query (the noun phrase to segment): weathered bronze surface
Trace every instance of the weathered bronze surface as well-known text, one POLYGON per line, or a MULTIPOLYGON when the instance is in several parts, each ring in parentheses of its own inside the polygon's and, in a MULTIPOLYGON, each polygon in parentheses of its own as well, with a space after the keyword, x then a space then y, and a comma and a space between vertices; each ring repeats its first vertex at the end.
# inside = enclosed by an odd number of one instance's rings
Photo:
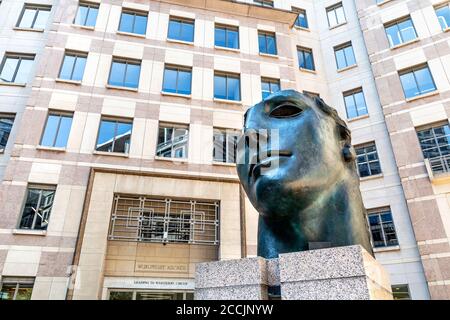
POLYGON ((258 238, 258 255, 265 258, 276 258, 281 253, 304 251, 320 247, 333 247, 359 244, 372 253, 364 207, 359 187, 359 178, 356 167, 354 150, 351 144, 351 134, 346 124, 338 115, 336 110, 326 105, 322 99, 310 97, 292 90, 286 90, 273 94, 247 111, 245 118, 244 133, 238 144, 237 170, 241 183, 251 202, 259 213, 258 238))

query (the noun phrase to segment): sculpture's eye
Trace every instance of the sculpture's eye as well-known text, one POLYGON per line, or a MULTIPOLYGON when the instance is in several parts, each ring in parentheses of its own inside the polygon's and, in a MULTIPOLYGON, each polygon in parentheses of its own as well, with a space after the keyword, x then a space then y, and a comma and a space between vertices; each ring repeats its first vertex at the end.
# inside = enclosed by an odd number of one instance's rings
POLYGON ((292 103, 283 103, 272 110, 269 116, 271 117, 278 118, 286 118, 293 117, 297 116, 303 112, 303 109, 292 103))

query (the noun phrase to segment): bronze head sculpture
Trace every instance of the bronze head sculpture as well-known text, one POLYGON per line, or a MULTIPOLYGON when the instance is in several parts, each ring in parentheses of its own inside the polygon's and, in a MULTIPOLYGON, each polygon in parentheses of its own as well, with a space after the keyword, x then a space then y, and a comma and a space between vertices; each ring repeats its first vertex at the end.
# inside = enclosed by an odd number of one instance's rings
POLYGON ((258 255, 265 258, 277 258, 280 253, 304 251, 319 247, 334 247, 361 244, 368 252, 372 252, 363 202, 359 188, 359 179, 355 163, 355 155, 351 142, 351 134, 346 124, 338 115, 335 109, 329 107, 321 98, 313 98, 293 90, 285 90, 271 95, 248 110, 245 117, 244 133, 238 144, 237 170, 242 185, 251 202, 259 213, 258 234, 258 255))

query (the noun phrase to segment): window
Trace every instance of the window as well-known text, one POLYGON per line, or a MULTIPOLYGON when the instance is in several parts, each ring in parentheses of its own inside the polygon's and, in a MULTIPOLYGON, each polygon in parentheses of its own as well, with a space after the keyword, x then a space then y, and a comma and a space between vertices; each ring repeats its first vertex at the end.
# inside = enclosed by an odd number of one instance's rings
POLYGON ((120 59, 113 59, 108 84, 114 86, 133 88, 138 88, 139 84, 140 72, 141 64, 139 61, 135 61, 120 59))
POLYGON ((90 27, 94 27, 96 23, 99 8, 99 4, 83 3, 80 2, 76 16, 73 24, 90 27))
POLYGON ((294 25, 298 27, 308 29, 309 27, 306 11, 303 9, 292 7, 292 11, 298 14, 298 16, 296 20, 294 25))
POLYGON ((171 17, 169 23, 168 38, 174 40, 178 40, 188 42, 194 42, 194 20, 187 19, 181 18, 177 18, 171 17))
POLYGON ((60 79, 76 81, 81 81, 83 77, 87 58, 87 54, 83 53, 66 53, 60 70, 59 77, 60 79))
POLYGON ((347 118, 350 119, 369 114, 368 113, 365 98, 363 92, 361 88, 353 90, 344 93, 344 98, 347 114, 347 118))
POLYGON ((259 31, 258 33, 259 47, 259 52, 265 54, 277 55, 277 49, 276 42, 275 33, 265 32, 259 31))
POLYGON ((345 23, 346 21, 345 13, 342 2, 332 6, 326 9, 327 13, 328 21, 330 29, 331 28, 345 23))
POLYGON ((218 246, 219 242, 219 211, 220 203, 217 201, 206 200, 178 199, 178 200, 165 197, 123 195, 115 194, 108 239, 112 241, 129 241, 153 243, 186 243, 194 245, 199 244, 218 246))
POLYGON ((0 153, 3 153, 6 147, 12 128, 14 121, 14 116, 0 114, 0 153))
POLYGON ((450 128, 448 123, 444 124, 438 125, 425 129, 423 129, 417 132, 418 137, 423 154, 425 159, 429 159, 431 168, 434 173, 442 173, 450 171, 450 128))
POLYGON ((273 9, 274 5, 274 2, 271 0, 254 0, 254 3, 261 6, 266 7, 272 7, 273 9))
POLYGON ((314 71, 315 69, 315 65, 313 55, 313 53, 311 49, 300 47, 297 48, 297 49, 299 64, 300 69, 302 69, 314 71))
POLYGON ((213 144, 214 144, 213 153, 213 157, 214 161, 218 162, 229 163, 235 163, 236 161, 237 143, 240 136, 240 133, 234 130, 214 129, 213 144))
POLYGON ((356 65, 356 61, 353 49, 352 44, 353 43, 349 42, 334 48, 336 61, 337 65, 337 69, 343 69, 352 66, 356 65))
POLYGON ((215 28, 215 46, 219 47, 223 47, 235 49, 239 49, 239 31, 238 27, 232 26, 216 25, 215 28))
POLYGON ((41 30, 45 29, 51 9, 51 6, 48 6, 25 4, 21 15, 16 27, 23 28, 27 28, 32 29, 41 30))
POLYGON ((19 227, 20 229, 39 230, 46 230, 48 226, 50 215, 54 201, 55 191, 56 188, 53 186, 30 186, 27 190, 27 195, 19 227))
POLYGON ((30 300, 32 294, 34 283, 34 278, 16 277, 9 277, 3 276, 0 282, 0 300, 30 300))
POLYGON ((440 24, 442 28, 442 30, 446 30, 449 28, 450 24, 450 5, 448 4, 443 5, 445 6, 438 7, 434 10, 436 10, 436 14, 438 18, 440 24))
POLYGON ((110 152, 127 154, 129 153, 131 136, 132 130, 132 122, 124 120, 122 121, 111 119, 102 119, 100 125, 97 141, 96 147, 96 151, 106 152, 110 152))
POLYGON ((382 173, 380 164, 375 143, 371 143, 361 146, 356 146, 355 149, 357 157, 358 172, 361 178, 380 174, 382 173))
POLYGON ((368 211, 368 215, 369 225, 374 247, 375 248, 394 246, 399 245, 394 224, 391 211, 388 207, 385 209, 376 209, 368 211))
POLYGON ((121 16, 119 26, 119 31, 124 32, 144 35, 146 34, 147 24, 147 13, 143 13, 126 10, 123 10, 121 16))
POLYGON ((392 285, 392 291, 394 300, 411 300, 411 298, 409 290, 409 286, 406 284, 402 284, 400 285, 392 285))
POLYGON ((395 47, 401 44, 409 42, 417 38, 417 34, 410 16, 405 18, 386 25, 385 26, 385 30, 391 47, 395 47))
POLYGON ((72 114, 64 113, 50 113, 48 117, 45 129, 40 144, 43 146, 51 147, 62 148, 66 147, 69 135, 71 129, 72 119, 72 114))
POLYGON ((413 68, 406 71, 400 72, 400 77, 404 93, 406 98, 411 98, 432 92, 437 90, 435 83, 428 66, 427 65, 413 68))
POLYGON ((279 80, 264 78, 262 78, 261 82, 262 92, 262 96, 263 100, 267 97, 273 93, 280 91, 280 82, 279 80))
POLYGON ((182 94, 187 95, 191 94, 191 90, 192 70, 191 68, 171 66, 166 66, 164 71, 163 88, 163 92, 182 94))
POLYGON ((34 55, 16 54, 6 54, 3 60, 1 67, 0 80, 5 82, 23 84, 27 82, 29 75, 31 69, 34 61, 34 55))
POLYGON ((156 152, 157 156, 169 158, 188 158, 188 147, 189 131, 186 126, 168 125, 161 125, 159 128, 158 141, 157 148, 156 152))
POLYGON ((240 86, 240 76, 231 74, 219 73, 214 74, 214 97, 218 99, 230 100, 237 101, 241 101, 240 86))

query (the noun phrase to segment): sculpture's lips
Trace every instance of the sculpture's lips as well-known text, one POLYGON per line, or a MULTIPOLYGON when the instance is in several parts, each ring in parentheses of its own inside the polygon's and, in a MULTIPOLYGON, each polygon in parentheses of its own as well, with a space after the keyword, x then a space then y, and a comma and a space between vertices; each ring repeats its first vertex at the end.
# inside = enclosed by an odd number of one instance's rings
POLYGON ((272 161, 282 158, 287 158, 292 156, 292 152, 285 150, 280 150, 278 151, 269 151, 263 156, 266 156, 258 161, 256 160, 258 157, 257 155, 252 158, 252 161, 249 168, 249 178, 253 177, 255 178, 259 176, 261 172, 261 168, 269 168, 271 165, 272 161))

